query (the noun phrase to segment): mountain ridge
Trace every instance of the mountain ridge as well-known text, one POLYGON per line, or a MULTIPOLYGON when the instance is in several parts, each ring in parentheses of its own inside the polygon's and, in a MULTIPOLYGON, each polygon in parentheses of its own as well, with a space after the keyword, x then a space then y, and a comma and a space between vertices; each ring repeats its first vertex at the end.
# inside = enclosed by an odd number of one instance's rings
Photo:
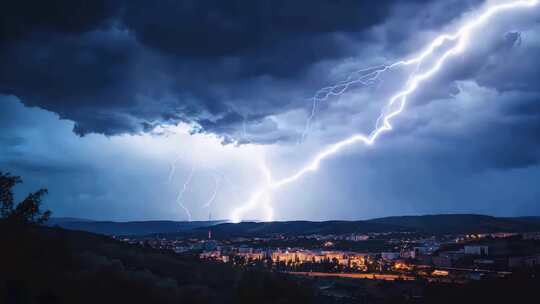
POLYGON ((78 221, 80 220, 70 221, 64 220, 58 221, 53 218, 46 223, 47 226, 58 226, 65 229, 83 231, 100 234, 109 235, 146 235, 158 233, 172 233, 195 229, 195 228, 213 226, 224 221, 194 221, 190 222, 184 221, 156 220, 148 221, 130 221, 126 222, 104 221, 78 221))
POLYGON ((58 221, 53 219, 46 224, 50 226, 59 226, 66 229, 84 231, 108 235, 139 235, 162 234, 177 234, 199 236, 206 235, 210 226, 215 237, 256 236, 281 234, 290 235, 363 233, 376 232, 405 232, 403 231, 434 233, 478 233, 501 232, 519 232, 540 231, 540 217, 533 216, 519 217, 499 217, 477 214, 432 214, 426 215, 392 216, 365 220, 352 221, 342 220, 320 221, 305 221, 243 222, 236 224, 222 220, 210 221, 175 221, 165 220, 117 222, 111 221, 73 221, 65 220, 58 221))

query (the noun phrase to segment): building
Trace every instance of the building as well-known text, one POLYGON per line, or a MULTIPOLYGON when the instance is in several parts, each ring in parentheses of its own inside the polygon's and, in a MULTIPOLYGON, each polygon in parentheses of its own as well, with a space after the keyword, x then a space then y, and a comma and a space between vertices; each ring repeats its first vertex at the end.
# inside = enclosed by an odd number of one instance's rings
POLYGON ((346 237, 346 240, 353 241, 357 241, 355 242, 361 241, 365 241, 369 239, 369 235, 359 235, 353 234, 351 235, 346 237))
POLYGON ((238 249, 238 253, 240 254, 253 253, 253 248, 245 246, 240 246, 238 249))
POLYGON ((252 252, 240 253, 239 251, 239 253, 235 255, 238 256, 245 258, 247 260, 263 260, 263 259, 265 256, 266 255, 262 252, 252 252))
POLYGON ((413 248, 413 249, 415 252, 415 256, 426 255, 430 255, 432 254, 439 249, 439 246, 437 245, 426 245, 422 246, 418 246, 413 248))
POLYGON ((540 254, 536 254, 536 255, 523 256, 515 257, 510 257, 508 260, 508 267, 511 268, 521 268, 528 267, 526 268, 540 266, 540 254))
POLYGON ((455 262, 461 259, 465 256, 465 253, 461 250, 457 251, 448 251, 440 252, 438 256, 433 256, 432 261, 435 266, 442 267, 453 267, 455 264, 455 262))
POLYGON ((352 268, 360 270, 365 270, 366 268, 366 266, 367 254, 355 254, 349 256, 349 267, 352 268))
POLYGON ((217 260, 221 260, 221 253, 218 251, 208 251, 200 254, 200 259, 204 259, 204 260, 208 259, 217 260))
POLYGON ((183 253, 187 252, 191 250, 191 247, 185 246, 175 246, 173 249, 174 252, 177 253, 183 253))
POLYGON ((467 245, 465 246, 464 247, 464 253, 467 255, 475 255, 484 256, 488 255, 488 246, 482 245, 467 245))
POLYGON ((409 264, 406 260, 396 260, 392 268, 395 270, 400 271, 410 271, 414 269, 413 265, 409 264))
POLYGON ((394 260, 400 258, 400 252, 382 252, 381 255, 382 259, 387 260, 394 260))
POLYGON ((449 274, 449 272, 445 270, 434 270, 432 273, 433 276, 448 276, 449 274))
POLYGON ((206 251, 213 251, 217 249, 218 245, 218 243, 214 240, 208 240, 204 242, 203 249, 206 251))
POLYGON ((501 232, 497 233, 492 233, 490 236, 494 238, 506 238, 516 236, 519 234, 517 233, 501 232))
POLYGON ((416 256, 416 251, 414 250, 403 250, 405 251, 401 251, 400 256, 401 258, 408 259, 414 259, 416 256))
POLYGON ((333 261, 340 265, 353 268, 360 269, 365 268, 367 254, 336 251, 323 251, 301 250, 284 250, 286 251, 277 250, 272 252, 269 255, 274 262, 283 262, 287 263, 291 262, 296 263, 321 263, 327 261, 333 261))

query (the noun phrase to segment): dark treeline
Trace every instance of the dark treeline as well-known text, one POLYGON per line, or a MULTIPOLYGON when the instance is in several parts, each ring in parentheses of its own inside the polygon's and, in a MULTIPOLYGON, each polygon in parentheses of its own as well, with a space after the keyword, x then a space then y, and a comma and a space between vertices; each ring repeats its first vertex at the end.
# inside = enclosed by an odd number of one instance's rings
POLYGON ((51 211, 41 211, 41 205, 43 197, 49 191, 46 189, 40 189, 27 195, 21 202, 16 203, 14 197, 14 187, 18 184, 22 183, 22 179, 18 176, 12 176, 11 174, 0 171, 0 219, 5 222, 24 225, 27 224, 41 224, 47 221, 51 215, 51 211))

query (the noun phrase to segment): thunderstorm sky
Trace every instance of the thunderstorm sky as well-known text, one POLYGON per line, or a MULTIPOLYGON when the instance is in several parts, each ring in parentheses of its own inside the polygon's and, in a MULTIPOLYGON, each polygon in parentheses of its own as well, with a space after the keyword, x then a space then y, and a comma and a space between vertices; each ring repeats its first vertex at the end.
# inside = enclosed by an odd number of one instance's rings
MULTIPOLYGON (((355 84, 341 96, 334 96, 319 104, 306 134, 306 124, 312 112, 312 98, 320 88, 342 81, 362 68, 388 63, 417 54, 439 33, 453 31, 490 5, 514 1, 447 0, 443 1, 276 0, 272 1, 231 0, 139 1, 26 0, 9 3, 0 12, 0 170, 22 176, 25 182, 19 189, 19 195, 41 186, 51 191, 44 204, 58 216, 120 220, 187 219, 186 207, 194 219, 227 218, 266 180, 259 163, 264 159, 275 178, 289 176, 308 162, 321 148, 356 133, 370 133, 388 97, 403 88, 411 69, 399 69, 383 74, 377 82, 365 85, 355 84)), ((326 160, 318 171, 271 194, 275 220, 361 219, 393 215, 439 213, 478 213, 503 216, 540 215, 540 5, 530 9, 516 10, 497 16, 475 33, 467 51, 450 60, 443 70, 411 96, 404 112, 394 120, 394 131, 381 137, 374 146, 355 145, 326 160)), ((252 220, 264 217, 264 211, 256 209, 244 215, 252 220)))

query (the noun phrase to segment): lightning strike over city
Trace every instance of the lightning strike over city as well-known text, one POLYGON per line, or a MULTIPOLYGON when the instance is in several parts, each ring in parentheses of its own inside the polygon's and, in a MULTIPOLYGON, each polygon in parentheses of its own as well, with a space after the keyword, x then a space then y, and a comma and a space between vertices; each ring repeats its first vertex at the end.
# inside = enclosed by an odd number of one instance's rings
POLYGON ((0 302, 14 303, 353 304, 537 303, 540 280, 540 30, 540 0, 233 0, 155 0, 21 0, 3 1, 0 13, 0 260, 0 302))
MULTIPOLYGON (((189 188, 197 171, 203 171, 194 163, 191 168, 186 179, 184 180, 180 189, 176 196, 175 202, 184 210, 187 217, 188 221, 192 221, 192 215, 189 207, 185 203, 185 195, 189 188)), ((225 180, 234 192, 234 186, 226 176, 225 174, 212 170, 207 169, 205 173, 213 179, 214 185, 213 190, 210 195, 207 201, 203 205, 204 208, 210 208, 215 200, 217 196, 221 186, 222 180, 225 180)), ((171 163, 170 167, 168 179, 169 184, 173 185, 178 163, 182 158, 181 154, 171 163)))
POLYGON ((328 146, 316 155, 309 163, 294 174, 279 180, 273 181, 270 170, 265 163, 261 163, 261 170, 266 177, 266 183, 254 193, 246 204, 234 210, 231 215, 231 220, 236 223, 240 222, 245 211, 262 205, 266 211, 266 220, 271 222, 273 212, 269 204, 270 196, 272 192, 299 179, 308 173, 318 171, 322 161, 349 146, 358 143, 363 143, 368 146, 373 145, 380 135, 392 129, 391 120, 403 111, 407 102, 407 97, 419 88, 422 83, 437 73, 448 59, 465 51, 472 38, 471 34, 478 28, 484 25, 494 16, 509 10, 532 8, 538 4, 538 0, 521 0, 490 6, 482 13, 460 27, 458 31, 452 34, 441 34, 430 43, 428 47, 417 56, 410 59, 395 62, 389 65, 364 69, 360 71, 376 70, 354 80, 348 79, 342 83, 322 89, 315 94, 313 109, 309 121, 313 118, 316 102, 327 99, 331 95, 341 95, 351 85, 357 82, 373 82, 382 73, 395 68, 414 64, 420 67, 428 57, 434 55, 435 51, 448 41, 455 42, 454 46, 445 51, 435 59, 434 63, 422 72, 411 75, 403 90, 398 92, 388 100, 387 106, 392 107, 395 103, 399 104, 387 113, 382 114, 373 131, 367 135, 361 134, 355 134, 343 140, 328 146))

